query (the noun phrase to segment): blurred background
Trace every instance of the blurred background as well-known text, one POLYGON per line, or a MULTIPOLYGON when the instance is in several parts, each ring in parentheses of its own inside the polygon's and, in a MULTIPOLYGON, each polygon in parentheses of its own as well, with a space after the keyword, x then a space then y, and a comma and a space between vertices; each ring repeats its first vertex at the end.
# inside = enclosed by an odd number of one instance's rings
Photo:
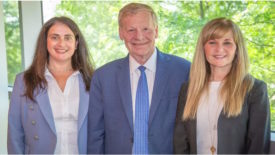
MULTIPOLYGON (((119 39, 117 17, 120 8, 131 1, 70 1, 49 0, 45 1, 0 1, 0 96, 1 100, 0 109, 0 153, 6 153, 7 121, 9 98, 13 85, 16 74, 23 71, 30 65, 34 51, 36 40, 42 24, 52 17, 57 16, 67 16, 73 19, 79 26, 85 38, 90 50, 91 59, 97 68, 112 60, 127 56, 127 51, 123 42, 119 39)), ((157 46, 161 51, 179 56, 192 61, 193 54, 196 44, 197 38, 202 27, 206 22, 214 18, 221 17, 229 18, 239 25, 244 35, 250 59, 250 72, 253 76, 266 82, 268 87, 268 91, 271 111, 271 119, 272 123, 271 130, 275 132, 275 8, 275 1, 187 1, 165 0, 163 1, 135 1, 148 4, 153 7, 158 16, 159 24, 159 36, 157 40, 157 46)))

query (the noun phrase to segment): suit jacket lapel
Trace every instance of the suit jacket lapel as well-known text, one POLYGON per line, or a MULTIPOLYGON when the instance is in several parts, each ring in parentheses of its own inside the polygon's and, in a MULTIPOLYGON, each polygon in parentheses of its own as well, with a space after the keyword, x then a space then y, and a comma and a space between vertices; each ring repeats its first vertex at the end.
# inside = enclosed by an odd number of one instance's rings
MULTIPOLYGON (((36 96, 36 100, 39 101, 38 104, 43 115, 50 127, 52 131, 56 134, 55 123, 54 125, 54 120, 50 103, 47 91, 45 90, 40 90, 40 93, 36 96)), ((79 93, 80 97, 78 117, 78 130, 80 129, 84 121, 86 114, 87 116, 89 101, 89 94, 85 91, 85 87, 84 82, 81 76, 81 74, 79 74, 79 93)))
POLYGON ((37 96, 35 97, 38 102, 38 104, 43 115, 50 127, 54 134, 55 133, 56 135, 55 123, 54 125, 54 120, 51 107, 47 91, 45 90, 39 90, 39 92, 37 96))
POLYGON ((133 124, 132 99, 131 93, 130 78, 129 61, 129 56, 125 57, 127 58, 124 58, 119 66, 121 68, 119 68, 117 76, 118 76, 118 83, 119 91, 121 96, 122 102, 124 109, 125 112, 129 122, 130 127, 133 133, 133 124))
POLYGON ((86 90, 86 86, 85 85, 81 74, 78 75, 79 81, 79 103, 78 120, 78 131, 79 131, 83 123, 88 112, 89 100, 89 94, 86 90))
MULTIPOLYGON (((188 148, 191 150, 189 150, 191 154, 197 154, 197 135, 196 131, 197 125, 197 118, 191 120, 189 120, 185 122, 186 126, 186 132, 187 136, 189 139, 190 146, 194 146, 191 148, 192 147, 188 148)), ((183 101, 185 104, 186 102, 187 96, 186 95, 183 101)), ((184 94, 187 94, 187 89, 188 91, 187 87, 184 91, 184 94)), ((188 86, 189 85, 185 86, 188 87, 188 86)))
POLYGON ((157 63, 155 79, 153 91, 151 104, 149 116, 149 128, 151 124, 154 117, 156 111, 160 103, 161 98, 164 90, 167 83, 168 76, 167 71, 167 66, 166 64, 168 63, 166 57, 158 51, 157 52, 157 63))
POLYGON ((196 120, 191 120, 187 123, 189 123, 189 126, 187 130, 188 130, 187 132, 189 135, 190 140, 189 143, 190 141, 190 146, 195 146, 191 148, 190 149, 190 153, 193 154, 197 154, 197 135, 196 133, 197 129, 196 131, 197 118, 194 119, 196 120))

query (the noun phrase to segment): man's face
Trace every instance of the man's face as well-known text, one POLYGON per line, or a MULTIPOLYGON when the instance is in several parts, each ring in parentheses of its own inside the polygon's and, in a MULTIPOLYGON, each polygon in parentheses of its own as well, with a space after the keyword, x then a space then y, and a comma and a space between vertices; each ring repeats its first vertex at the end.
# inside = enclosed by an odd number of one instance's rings
POLYGON ((129 53, 136 61, 142 65, 148 60, 154 51, 155 45, 155 40, 158 36, 158 28, 154 23, 152 17, 150 13, 146 11, 140 11, 139 13, 133 14, 128 15, 121 20, 121 26, 119 29, 119 34, 121 39, 124 40, 125 45, 128 49, 129 53))

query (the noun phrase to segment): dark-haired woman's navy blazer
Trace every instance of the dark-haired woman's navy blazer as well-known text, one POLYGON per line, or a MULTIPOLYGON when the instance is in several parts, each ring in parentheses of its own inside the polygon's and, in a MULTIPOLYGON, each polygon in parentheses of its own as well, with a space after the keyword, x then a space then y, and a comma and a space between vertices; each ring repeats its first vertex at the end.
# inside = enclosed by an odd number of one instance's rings
MULTIPOLYGON (((222 112, 218 120, 218 142, 217 153, 220 154, 265 154, 269 152, 270 140, 270 113, 269 102, 267 92, 267 88, 265 83, 256 79, 254 85, 251 91, 247 94, 243 105, 241 114, 239 116, 227 118, 222 112)), ((192 120, 184 121, 184 123, 181 119, 186 100, 187 90, 187 84, 183 84, 181 91, 177 111, 176 122, 174 134, 174 153, 179 154, 197 154, 196 129, 196 119, 192 120)))
MULTIPOLYGON (((8 154, 53 154, 55 150, 57 139, 56 131, 48 94, 46 90, 36 89, 38 93, 35 97, 36 102, 34 102, 24 96, 25 89, 23 77, 23 72, 16 77, 11 99, 9 110, 8 123, 8 154)), ((79 87, 80 97, 78 119, 78 145, 79 153, 85 154, 87 149, 87 116, 89 100, 89 93, 85 89, 85 85, 83 80, 81 74, 79 74, 79 87)))

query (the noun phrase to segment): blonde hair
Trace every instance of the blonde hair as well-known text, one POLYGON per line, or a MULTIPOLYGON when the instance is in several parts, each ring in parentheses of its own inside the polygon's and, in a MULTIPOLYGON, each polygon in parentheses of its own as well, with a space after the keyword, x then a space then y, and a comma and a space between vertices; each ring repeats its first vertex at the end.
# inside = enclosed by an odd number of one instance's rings
POLYGON ((145 4, 139 3, 130 3, 126 5, 121 9, 120 8, 118 19, 119 27, 122 27, 123 26, 122 21, 123 18, 129 15, 133 15, 141 11, 145 11, 150 13, 152 17, 155 28, 158 24, 158 22, 156 14, 153 9, 149 6, 145 4))
POLYGON ((249 66, 249 61, 246 47, 244 41, 243 36, 238 26, 232 21, 228 19, 224 18, 218 18, 212 20, 205 25, 202 30, 198 39, 195 53, 191 67, 189 79, 188 91, 186 103, 184 110, 183 116, 183 120, 191 119, 195 119, 199 103, 202 93, 207 92, 208 94, 208 86, 209 80, 211 73, 210 65, 207 61, 204 52, 204 46, 208 40, 220 38, 225 34, 230 31, 232 31, 234 41, 236 45, 236 52, 235 56, 233 60, 231 69, 222 82, 222 86, 220 90, 220 100, 224 103, 223 112, 228 117, 232 117, 237 116, 241 113, 242 109, 243 102, 246 94, 252 87, 254 82, 253 78, 248 74, 249 66))

